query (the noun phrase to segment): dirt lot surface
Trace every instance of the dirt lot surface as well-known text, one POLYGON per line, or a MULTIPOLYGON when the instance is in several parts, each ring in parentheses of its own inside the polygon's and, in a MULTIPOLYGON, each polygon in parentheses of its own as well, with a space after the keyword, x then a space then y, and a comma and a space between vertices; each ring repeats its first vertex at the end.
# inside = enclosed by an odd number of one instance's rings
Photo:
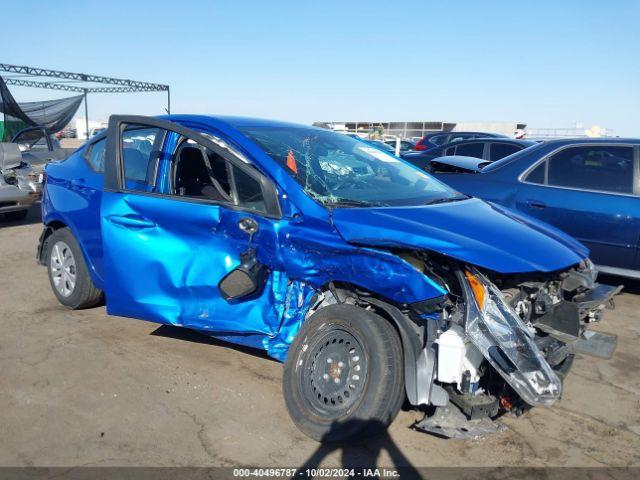
POLYGON ((537 408, 519 418, 505 418, 507 431, 481 440, 467 441, 442 440, 408 428, 421 416, 416 412, 401 411, 386 437, 358 446, 337 449, 323 448, 300 433, 290 421, 281 394, 282 366, 258 352, 234 347, 197 334, 140 321, 106 316, 104 307, 73 312, 59 305, 50 289, 45 269, 36 264, 34 255, 41 228, 36 208, 25 223, 0 222, 0 329, 0 466, 154 465, 175 466, 302 466, 311 458, 326 466, 338 466, 347 460, 360 464, 432 466, 601 466, 640 466, 640 284, 631 282, 628 291, 618 298, 616 311, 608 311, 598 330, 619 334, 618 349, 610 361, 578 355, 566 384, 564 398, 553 408, 537 408))

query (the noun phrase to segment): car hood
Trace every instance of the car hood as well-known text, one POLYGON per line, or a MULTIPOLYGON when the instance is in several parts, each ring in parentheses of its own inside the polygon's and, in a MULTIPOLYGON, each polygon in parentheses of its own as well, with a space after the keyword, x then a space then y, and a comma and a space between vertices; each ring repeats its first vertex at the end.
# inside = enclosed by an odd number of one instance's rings
POLYGON ((427 206, 370 208, 341 208, 333 210, 333 222, 339 233, 347 242, 365 246, 423 249, 440 253, 468 263, 503 273, 511 273, 536 271, 549 272, 563 269, 578 263, 588 255, 588 250, 580 243, 556 229, 543 223, 507 209, 478 199, 473 198, 467 200, 427 206))

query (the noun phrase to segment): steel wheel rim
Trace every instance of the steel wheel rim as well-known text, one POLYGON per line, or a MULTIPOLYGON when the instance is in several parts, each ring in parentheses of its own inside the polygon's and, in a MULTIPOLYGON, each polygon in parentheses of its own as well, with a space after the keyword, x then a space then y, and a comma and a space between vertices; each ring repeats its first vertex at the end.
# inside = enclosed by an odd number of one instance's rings
POLYGON ((58 293, 64 297, 69 297, 74 291, 76 283, 76 262, 71 248, 64 241, 57 241, 52 247, 50 259, 50 273, 51 279, 58 293))
POLYGON ((298 379, 306 400, 315 413, 323 417, 332 419, 340 417, 349 411, 361 398, 366 381, 367 369, 367 363, 362 346, 353 334, 343 329, 332 329, 323 335, 309 348, 308 353, 303 360, 302 368, 298 369, 298 379))

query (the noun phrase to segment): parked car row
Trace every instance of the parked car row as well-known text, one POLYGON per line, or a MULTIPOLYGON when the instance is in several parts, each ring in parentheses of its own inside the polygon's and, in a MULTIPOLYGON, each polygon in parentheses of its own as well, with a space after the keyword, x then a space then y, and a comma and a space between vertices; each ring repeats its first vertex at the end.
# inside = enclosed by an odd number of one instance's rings
MULTIPOLYGON (((282 391, 294 424, 313 439, 333 442, 373 435, 392 421, 403 403, 436 409, 415 427, 444 437, 471 438, 498 430, 493 420, 501 414, 557 402, 574 356, 569 344, 582 342, 603 357, 611 354, 616 338, 595 332, 584 335, 590 323, 597 321, 620 287, 599 284, 586 247, 557 229, 504 207, 462 194, 376 145, 320 128, 250 118, 177 115, 164 117, 112 116, 107 131, 94 137, 67 159, 48 163, 42 205, 43 228, 37 259, 46 266, 53 293, 64 306, 86 309, 106 299, 107 313, 194 329, 224 340, 265 350, 271 357, 285 362, 282 391)), ((517 153, 492 164, 496 173, 522 170, 545 187, 556 175, 546 162, 542 176, 535 165, 513 160, 517 153)), ((591 168, 629 169, 627 152, 615 152, 616 160, 604 154, 577 161, 591 168)))
POLYGON ((402 158, 419 167, 428 171, 432 171, 433 164, 433 160, 440 157, 451 156, 459 156, 472 157, 485 160, 487 162, 494 162, 537 143, 533 141, 491 137, 471 140, 462 140, 449 143, 420 152, 407 152, 402 154, 402 158))

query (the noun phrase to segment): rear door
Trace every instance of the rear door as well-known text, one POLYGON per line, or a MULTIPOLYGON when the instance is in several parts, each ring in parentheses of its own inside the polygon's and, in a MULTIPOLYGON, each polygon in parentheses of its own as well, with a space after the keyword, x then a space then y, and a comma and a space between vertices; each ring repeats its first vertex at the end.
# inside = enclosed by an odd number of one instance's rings
POLYGON ((269 265, 276 254, 277 243, 273 224, 280 214, 274 185, 250 165, 244 157, 211 135, 206 136, 171 122, 145 117, 113 116, 110 120, 105 161, 105 185, 101 207, 101 222, 105 268, 105 288, 108 313, 209 331, 271 334, 278 325, 273 306, 273 295, 267 286, 258 296, 229 302, 223 298, 218 286, 223 277, 240 264, 240 255, 253 247, 262 263, 269 265), (259 229, 250 237, 242 227, 249 218, 259 229))
POLYGON ((637 268, 637 247, 640 234, 640 191, 638 185, 637 147, 631 145, 613 144, 584 144, 564 147, 554 152, 535 165, 521 177, 523 181, 518 190, 516 202, 518 208, 565 231, 585 244, 591 250, 591 257, 596 264, 614 268, 631 269, 637 268))

